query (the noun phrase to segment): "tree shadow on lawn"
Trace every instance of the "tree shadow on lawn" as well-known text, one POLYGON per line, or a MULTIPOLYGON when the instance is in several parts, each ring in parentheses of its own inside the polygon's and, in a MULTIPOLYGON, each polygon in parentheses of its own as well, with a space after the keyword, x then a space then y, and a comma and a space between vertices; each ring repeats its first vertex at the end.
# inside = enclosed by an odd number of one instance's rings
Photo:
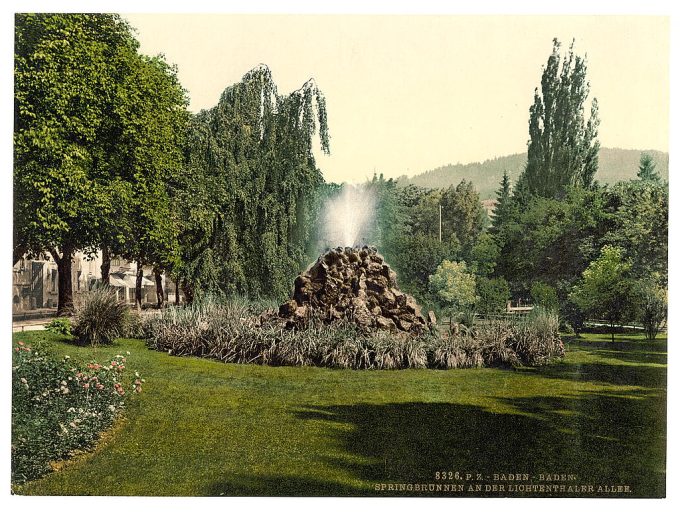
MULTIPOLYGON (((486 483, 493 483, 493 474, 526 473, 534 476, 532 483, 540 483, 537 476, 542 473, 574 473, 578 485, 630 485, 634 497, 659 497, 665 495, 665 413, 661 399, 638 392, 625 397, 593 393, 562 397, 494 398, 506 412, 498 413, 476 406, 448 403, 398 403, 342 405, 306 408, 295 413, 301 420, 326 423, 328 440, 322 462, 337 472, 348 476, 347 484, 325 483, 318 480, 280 475, 261 478, 235 476, 229 481, 213 485, 209 494, 298 496, 303 495, 347 496, 368 495, 414 495, 443 496, 451 494, 406 492, 398 493, 376 492, 373 487, 378 483, 438 483, 434 475, 438 471, 482 474, 486 483), (360 482, 355 488, 350 482, 360 482)), ((462 496, 527 496, 527 494, 474 492, 462 496)))
POLYGON ((567 345, 567 350, 585 351, 597 356, 601 357, 617 359, 623 362, 645 364, 667 364, 667 341, 616 341, 615 343, 607 342, 581 341, 576 338, 564 338, 567 345))
POLYGON ((583 344, 575 350, 586 352, 599 358, 616 359, 628 364, 612 364, 605 361, 577 362, 565 360, 541 367, 528 367, 518 368, 517 372, 528 373, 543 377, 569 380, 611 384, 625 386, 636 386, 652 390, 660 390, 665 392, 667 380, 666 353, 661 352, 642 353, 638 350, 627 349, 621 350, 614 350, 610 347, 602 348, 583 344), (653 360, 646 359, 651 355, 653 360))

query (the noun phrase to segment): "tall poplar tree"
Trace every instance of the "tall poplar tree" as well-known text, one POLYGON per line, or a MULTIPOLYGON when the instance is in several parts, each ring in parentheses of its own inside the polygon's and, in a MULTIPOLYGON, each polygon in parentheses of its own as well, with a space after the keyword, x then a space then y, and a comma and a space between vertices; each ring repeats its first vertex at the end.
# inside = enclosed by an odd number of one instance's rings
POLYGON ((586 79, 587 61, 573 53, 573 41, 568 52, 560 62, 560 42, 554 38, 552 52, 543 70, 540 89, 535 89, 534 102, 530 109, 528 153, 527 165, 520 179, 519 190, 526 188, 531 195, 552 198, 562 197, 568 187, 587 187, 591 185, 598 166, 599 143, 596 139, 599 124, 597 99, 592 100, 589 118, 585 116, 586 101, 589 94, 589 84, 586 79))

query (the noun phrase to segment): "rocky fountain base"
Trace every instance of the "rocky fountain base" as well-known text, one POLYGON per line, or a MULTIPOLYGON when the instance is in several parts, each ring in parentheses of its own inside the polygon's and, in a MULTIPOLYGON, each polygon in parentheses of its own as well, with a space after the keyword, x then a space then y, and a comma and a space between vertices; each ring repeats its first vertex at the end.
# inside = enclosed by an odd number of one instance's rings
POLYGON ((339 247, 325 253, 305 272, 300 274, 295 281, 293 297, 279 307, 279 317, 285 319, 288 327, 303 327, 313 315, 327 322, 348 319, 367 331, 379 329, 418 335, 430 328, 437 320, 430 311, 426 320, 414 298, 400 291, 397 284, 396 275, 375 248, 364 246, 363 248, 339 247))

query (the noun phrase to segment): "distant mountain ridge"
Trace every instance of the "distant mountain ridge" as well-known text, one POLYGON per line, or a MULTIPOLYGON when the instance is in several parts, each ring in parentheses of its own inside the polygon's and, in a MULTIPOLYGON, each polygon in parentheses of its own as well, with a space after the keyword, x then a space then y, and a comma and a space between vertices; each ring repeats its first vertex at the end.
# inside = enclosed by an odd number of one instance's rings
MULTIPOLYGON (((513 186, 526 163, 527 153, 520 153, 495 158, 481 162, 477 162, 466 164, 450 164, 418 174, 412 177, 401 176, 397 179, 399 184, 403 186, 411 184, 429 188, 446 188, 452 185, 457 185, 462 179, 471 180, 480 195, 481 199, 494 198, 504 171, 507 170, 513 186)), ((668 153, 655 150, 635 150, 615 148, 601 148, 599 152, 599 164, 595 179, 601 183, 611 184, 620 181, 635 178, 637 173, 641 154, 646 153, 650 154, 656 163, 656 168, 663 179, 668 180, 668 153)))

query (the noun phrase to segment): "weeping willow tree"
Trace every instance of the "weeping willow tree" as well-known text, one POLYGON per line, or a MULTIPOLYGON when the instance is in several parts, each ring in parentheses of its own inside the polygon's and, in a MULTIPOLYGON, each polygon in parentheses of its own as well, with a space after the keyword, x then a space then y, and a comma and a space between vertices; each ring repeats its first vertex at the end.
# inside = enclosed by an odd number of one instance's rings
POLYGON ((254 296, 280 297, 287 295, 293 279, 306 262, 305 251, 313 229, 312 207, 316 190, 324 180, 312 153, 317 135, 324 153, 330 152, 325 99, 312 79, 289 95, 279 95, 269 69, 263 64, 247 73, 240 82, 227 88, 214 108, 199 112, 192 121, 186 149, 187 172, 174 184, 178 207, 183 210, 182 265, 175 273, 183 282, 189 299, 197 293, 216 292, 254 296))

